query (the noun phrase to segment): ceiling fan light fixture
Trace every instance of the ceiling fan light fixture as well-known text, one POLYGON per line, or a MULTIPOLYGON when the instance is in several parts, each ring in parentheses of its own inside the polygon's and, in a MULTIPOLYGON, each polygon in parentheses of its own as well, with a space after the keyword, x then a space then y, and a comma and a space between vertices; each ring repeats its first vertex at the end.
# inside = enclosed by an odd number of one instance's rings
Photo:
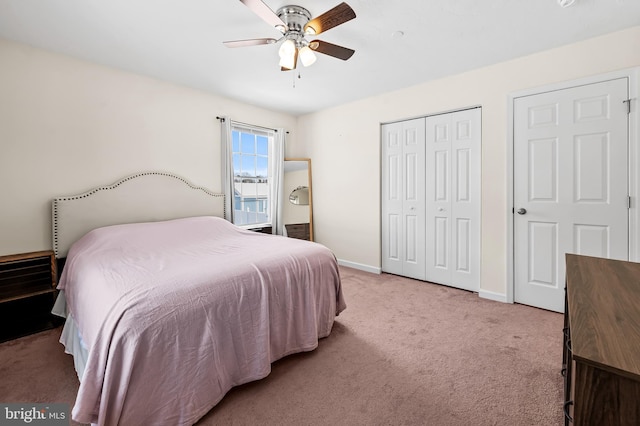
POLYGON ((279 50, 279 56, 280 58, 279 65, 281 68, 291 70, 295 68, 297 53, 297 49, 296 44, 293 39, 288 39, 284 41, 279 50))
POLYGON ((279 55, 281 59, 283 59, 289 57, 293 58, 296 48, 295 42, 291 39, 288 39, 284 41, 279 49, 279 55))
POLYGON ((312 65, 316 60, 317 58, 313 51, 308 47, 310 46, 305 46, 300 49, 299 50, 299 56, 302 63, 305 67, 312 65))
POLYGON ((279 66, 284 69, 291 70, 294 68, 294 56, 289 56, 291 57, 281 57, 279 62, 279 66))

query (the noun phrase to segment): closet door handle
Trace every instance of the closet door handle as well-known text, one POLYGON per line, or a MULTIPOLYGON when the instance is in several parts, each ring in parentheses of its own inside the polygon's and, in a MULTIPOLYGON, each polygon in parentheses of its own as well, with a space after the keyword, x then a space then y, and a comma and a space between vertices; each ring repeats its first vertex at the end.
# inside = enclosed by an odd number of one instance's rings
POLYGON ((566 401, 563 406, 563 410, 565 418, 568 422, 573 423, 573 418, 570 416, 569 411, 569 406, 573 405, 575 403, 571 400, 567 401, 566 401))

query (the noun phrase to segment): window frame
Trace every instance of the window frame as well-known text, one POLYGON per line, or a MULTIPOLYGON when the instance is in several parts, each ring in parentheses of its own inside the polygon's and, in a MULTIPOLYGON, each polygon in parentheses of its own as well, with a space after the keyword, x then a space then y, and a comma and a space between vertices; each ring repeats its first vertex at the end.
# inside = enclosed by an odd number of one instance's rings
MULTIPOLYGON (((272 217, 274 198, 271 187, 271 179, 273 179, 273 148, 276 137, 276 130, 231 121, 231 136, 228 142, 228 149, 231 159, 231 166, 229 171, 233 190, 231 198, 232 223, 241 228, 246 229, 258 229, 268 227, 275 227, 274 218, 272 217), (236 165, 235 156, 239 153, 241 158, 251 156, 255 157, 254 168, 255 175, 251 176, 243 176, 247 179, 254 179, 257 186, 260 183, 266 183, 266 197, 259 199, 259 192, 256 187, 256 195, 255 199, 256 207, 256 211, 250 213, 260 214, 259 206, 262 206, 267 219, 266 221, 257 221, 250 223, 236 223, 238 220, 237 212, 247 212, 247 210, 235 210, 238 203, 236 193, 236 178, 243 179, 242 175, 236 176, 236 165), (242 135, 253 135, 255 143, 253 153, 248 153, 244 154, 242 148, 242 135), (263 177, 258 175, 259 166, 257 160, 261 157, 267 157, 267 162, 265 182, 259 182, 263 177), (267 137, 267 154, 260 153, 257 145, 259 137, 267 137), (239 150, 234 149, 235 134, 238 133, 238 146, 239 150)), ((242 160, 240 160, 240 169, 242 172, 242 160)), ((241 203, 245 197, 240 196, 241 203)))

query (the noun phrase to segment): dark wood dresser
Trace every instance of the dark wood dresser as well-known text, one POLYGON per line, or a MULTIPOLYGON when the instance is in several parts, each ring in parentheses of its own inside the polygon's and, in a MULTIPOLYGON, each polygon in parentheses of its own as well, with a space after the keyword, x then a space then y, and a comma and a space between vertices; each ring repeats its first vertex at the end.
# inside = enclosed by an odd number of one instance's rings
POLYGON ((640 264, 622 261, 566 254, 566 283, 564 344, 562 373, 565 377, 565 424, 606 426, 611 425, 640 425, 640 264))
POLYGON ((297 224, 286 224, 287 236, 291 238, 306 240, 310 240, 310 223, 299 223, 297 224))

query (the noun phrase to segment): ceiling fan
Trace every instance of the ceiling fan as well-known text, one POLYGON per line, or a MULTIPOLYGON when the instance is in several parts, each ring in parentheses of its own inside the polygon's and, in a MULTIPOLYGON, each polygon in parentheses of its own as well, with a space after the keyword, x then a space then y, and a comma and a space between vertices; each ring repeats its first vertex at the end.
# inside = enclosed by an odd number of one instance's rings
POLYGON ((274 12, 261 0, 239 0, 263 20, 280 31, 283 35, 280 39, 264 38, 229 41, 222 42, 226 47, 233 48, 267 44, 273 44, 283 41, 279 51, 281 71, 287 71, 296 69, 298 57, 304 66, 308 66, 314 63, 316 59, 314 52, 320 53, 344 60, 348 59, 356 52, 351 49, 320 40, 307 41, 305 36, 314 36, 333 28, 355 18, 356 14, 350 6, 343 2, 319 16, 312 19, 309 11, 302 7, 294 5, 283 6, 274 12))

